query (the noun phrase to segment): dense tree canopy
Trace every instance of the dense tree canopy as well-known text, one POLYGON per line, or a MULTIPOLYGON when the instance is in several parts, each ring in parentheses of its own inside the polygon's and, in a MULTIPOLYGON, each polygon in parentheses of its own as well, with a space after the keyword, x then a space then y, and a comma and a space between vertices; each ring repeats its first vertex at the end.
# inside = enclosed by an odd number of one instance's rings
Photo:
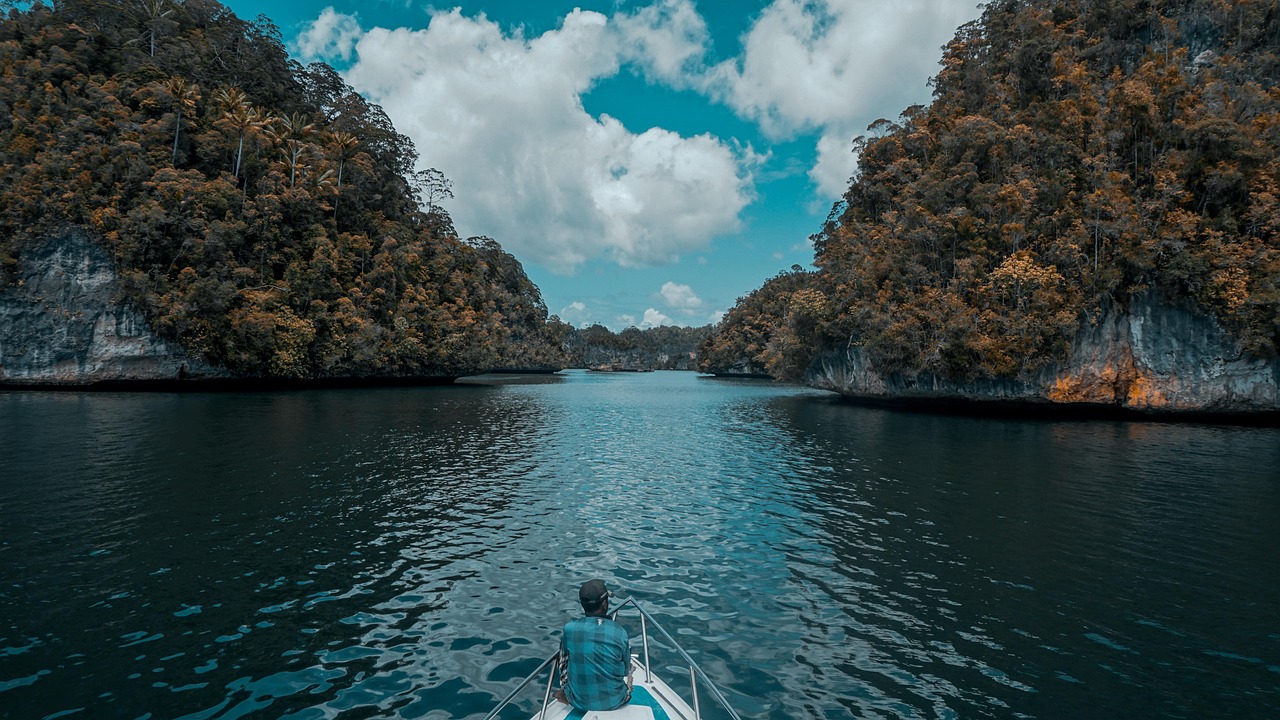
POLYGON ((740 298, 698 350, 698 370, 710 373, 721 373, 733 370, 759 370, 774 377, 794 378, 799 376, 816 348, 810 345, 816 338, 814 324, 827 315, 824 296, 815 289, 816 275, 797 266, 766 281, 763 286, 740 298))
POLYGON ((711 333, 711 326, 690 327, 662 326, 643 329, 629 327, 616 333, 601 325, 595 324, 579 329, 567 328, 563 334, 563 345, 570 359, 570 365, 578 367, 602 367, 632 370, 693 370, 699 347, 711 333))
POLYGON ((518 262, 487 237, 460 242, 439 201, 448 197, 449 182, 436 171, 415 171, 417 155, 409 139, 395 131, 384 112, 358 95, 326 65, 301 66, 288 59, 276 28, 267 20, 242 21, 215 0, 60 0, 52 10, 39 3, 0 22, 0 282, 10 282, 23 249, 66 227, 86 228, 110 250, 123 277, 127 301, 145 311, 157 331, 209 360, 246 374, 291 378, 459 374, 499 366, 563 366, 563 353, 546 326, 546 307, 518 262))
MULTIPOLYGON (((1123 306, 1137 293, 1154 289, 1167 298, 1190 297, 1235 335, 1243 353, 1270 359, 1280 347, 1280 8, 1271 0, 995 0, 946 47, 930 106, 908 108, 896 122, 881 120, 855 142, 860 168, 828 224, 815 239, 817 275, 804 312, 821 311, 803 347, 859 345, 878 370, 904 374, 930 373, 953 379, 1027 376, 1063 358, 1077 329, 1108 307, 1123 306)), ((775 346, 794 347, 797 341, 779 332, 775 346)), ((801 311, 790 308, 771 314, 778 319, 801 311)))

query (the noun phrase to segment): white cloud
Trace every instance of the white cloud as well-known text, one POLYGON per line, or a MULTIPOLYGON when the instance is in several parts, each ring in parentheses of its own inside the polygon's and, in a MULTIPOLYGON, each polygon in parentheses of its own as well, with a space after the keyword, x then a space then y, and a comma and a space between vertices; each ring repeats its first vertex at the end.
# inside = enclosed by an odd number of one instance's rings
POLYGON ((362 31, 355 17, 336 12, 331 5, 325 8, 315 22, 307 24, 292 45, 293 50, 305 59, 349 60, 362 31))
POLYGON ((624 329, 628 327, 634 327, 636 324, 636 320, 634 316, 629 314, 622 314, 617 317, 617 321, 620 327, 624 329))
POLYGON ((669 307, 690 314, 702 306, 703 302, 697 296, 689 285, 679 284, 670 281, 663 284, 659 294, 669 307))
MULTIPOLYGON (((557 29, 526 39, 518 29, 509 34, 483 16, 467 18, 458 10, 434 13, 426 30, 372 28, 360 35, 346 80, 385 109, 399 130, 412 138, 421 156, 420 166, 437 168, 453 181, 456 198, 448 207, 461 233, 491 235, 521 258, 567 274, 590 258, 605 258, 629 267, 669 263, 688 252, 707 246, 712 238, 740 229, 739 213, 752 198, 752 151, 737 149, 706 133, 688 138, 658 127, 636 134, 608 115, 593 117, 584 111, 581 97, 596 81, 615 75, 627 59, 640 61, 656 75, 667 77, 696 55, 697 24, 683 1, 670 1, 612 21, 599 13, 574 10, 557 29)), ((299 41, 299 48, 318 53, 342 45, 334 37, 347 37, 335 28, 356 27, 354 18, 326 12, 299 41)))
POLYGON ((818 159, 809 176, 829 198, 842 194, 856 165, 850 141, 881 115, 894 119, 909 105, 927 102, 929 95, 924 80, 936 73, 940 49, 954 34, 957 27, 978 15, 976 0, 776 0, 766 8, 745 35, 741 54, 710 69, 702 84, 705 90, 730 105, 739 115, 757 122, 771 136, 782 139, 800 132, 819 132, 818 159))
POLYGON ((718 324, 724 318, 728 311, 722 310, 717 310, 711 314, 710 319, 713 324, 718 324))
POLYGON ((823 194, 829 197, 840 197, 849 187, 851 178, 857 166, 857 160, 852 149, 852 139, 861 133, 852 128, 846 129, 842 127, 829 129, 823 133, 817 144, 818 155, 816 163, 809 173, 811 179, 823 194))
POLYGON ((574 301, 560 310, 558 314, 562 321, 571 325, 579 327, 589 324, 590 316, 586 304, 580 301, 574 301))
POLYGON ((649 308, 645 310, 643 318, 639 326, 641 330, 660 326, 673 324, 671 318, 663 313, 654 308, 649 308))
POLYGON ((651 80, 660 80, 676 86, 690 85, 692 74, 698 70, 710 46, 710 38, 706 24, 690 0, 661 0, 655 4, 647 6, 628 16, 620 16, 615 19, 627 58, 637 61, 651 80))
POLYGON ((940 49, 960 24, 978 15, 977 0, 772 0, 753 21, 736 56, 714 63, 709 28, 691 0, 655 0, 635 10, 609 15, 575 9, 557 28, 533 37, 459 10, 433 11, 427 29, 362 29, 356 17, 325 8, 291 45, 301 58, 351 61, 346 80, 387 111, 399 130, 414 139, 424 167, 436 167, 454 182, 455 199, 448 207, 461 233, 492 235, 523 260, 566 274, 592 258, 631 267, 669 263, 708 246, 715 237, 735 233, 767 155, 708 134, 684 136, 659 127, 635 133, 610 116, 587 114, 581 98, 594 86, 629 67, 640 69, 651 82, 702 92, 759 125, 771 139, 815 136, 817 157, 811 168, 786 168, 787 173, 806 171, 823 197, 814 199, 818 208, 844 192, 857 163, 850 142, 878 117, 894 118, 909 105, 929 101, 925 79, 936 72, 940 49))

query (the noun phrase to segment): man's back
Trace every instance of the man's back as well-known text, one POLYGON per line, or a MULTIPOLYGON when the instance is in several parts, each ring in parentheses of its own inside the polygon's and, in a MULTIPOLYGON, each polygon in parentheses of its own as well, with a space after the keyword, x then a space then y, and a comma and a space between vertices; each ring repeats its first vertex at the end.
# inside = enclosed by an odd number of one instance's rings
POLYGON ((628 677, 630 665, 629 635, 619 624, 605 617, 587 616, 572 620, 565 625, 561 647, 568 657, 566 672, 566 696, 573 707, 585 710, 613 710, 625 703, 629 695, 628 677))

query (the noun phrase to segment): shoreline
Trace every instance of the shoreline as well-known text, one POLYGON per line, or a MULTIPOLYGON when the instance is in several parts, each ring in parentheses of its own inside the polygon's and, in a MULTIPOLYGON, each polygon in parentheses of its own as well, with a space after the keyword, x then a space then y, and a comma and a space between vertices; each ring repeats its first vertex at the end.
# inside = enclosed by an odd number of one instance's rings
POLYGON ((938 397, 917 397, 854 396, 833 391, 838 395, 838 401, 843 404, 930 415, 1033 421, 1107 421, 1250 426, 1255 427, 1280 427, 1280 411, 1142 410, 1101 403, 1062 403, 938 397))
MULTIPOLYGON (((832 393, 835 401, 841 404, 917 414, 1026 421, 1084 421, 1147 422, 1265 427, 1280 427, 1280 411, 1142 410, 1101 403, 1066 403, 947 397, 853 395, 811 385, 801 386, 832 393)), ((117 379, 79 383, 55 381, 39 382, 0 381, 0 393, 46 392, 63 393, 220 393, 465 386, 478 384, 458 380, 491 375, 525 375, 544 378, 556 376, 560 371, 540 371, 470 373, 457 375, 349 377, 309 379, 207 377, 203 378, 117 379)), ((774 381, 770 376, 698 373, 709 379, 774 381)), ((642 375, 648 373, 628 372, 622 375, 642 375)))
POLYGON ((177 392, 181 393, 258 392, 327 389, 439 386, 452 385, 462 375, 451 376, 325 378, 301 380, 277 378, 239 378, 175 379, 126 379, 102 380, 85 383, 53 382, 0 382, 0 392, 48 391, 53 392, 177 392))

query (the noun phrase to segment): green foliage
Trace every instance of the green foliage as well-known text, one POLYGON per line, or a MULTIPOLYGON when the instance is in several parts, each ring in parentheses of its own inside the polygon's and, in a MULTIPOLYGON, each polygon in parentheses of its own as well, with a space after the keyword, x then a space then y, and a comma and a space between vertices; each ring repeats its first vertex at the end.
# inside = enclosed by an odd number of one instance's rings
MULTIPOLYGON (((563 327, 562 344, 569 357, 571 366, 596 368, 638 370, 694 370, 697 349, 711 333, 711 326, 691 327, 664 326, 642 329, 629 327, 616 334, 598 323, 578 330, 560 322, 563 327)), ((553 324, 560 320, 553 316, 553 324)))
MULTIPOLYGON (((1280 349, 1280 32, 1280 12, 1269 2, 1005 0, 988 4, 981 19, 961 28, 944 52, 931 106, 909 108, 897 122, 880 121, 854 143, 861 162, 849 190, 816 240, 817 285, 832 311, 795 339, 802 347, 858 346, 881 372, 962 379, 1029 376, 1067 356, 1074 331, 1104 307, 1123 306, 1133 294, 1154 287, 1171 297, 1191 297, 1234 334, 1244 352, 1269 359, 1280 349)), ((727 345, 742 357, 766 360, 791 308, 773 305, 750 311, 750 297, 729 315, 722 333, 741 336, 727 345), (753 324, 763 326, 754 338, 745 329, 753 324)), ((781 363, 793 376, 804 360, 781 363)))
POLYGON ((795 266, 791 271, 780 273, 738 301, 698 350, 698 369, 703 372, 762 371, 777 378, 796 379, 800 377, 817 347, 816 341, 832 314, 830 302, 816 284, 816 275, 795 266))
POLYGON ((249 375, 288 378, 459 374, 512 364, 559 368, 566 362, 539 294, 515 259, 493 241, 460 242, 446 213, 436 203, 449 183, 431 170, 425 203, 416 199, 416 151, 379 108, 366 102, 326 66, 291 63, 270 21, 243 22, 215 0, 116 2, 109 0, 62 0, 54 11, 39 4, 1 20, 0 24, 0 272, 8 283, 23 248, 70 224, 90 229, 112 253, 123 279, 127 302, 144 310, 159 333, 219 364, 249 375))

